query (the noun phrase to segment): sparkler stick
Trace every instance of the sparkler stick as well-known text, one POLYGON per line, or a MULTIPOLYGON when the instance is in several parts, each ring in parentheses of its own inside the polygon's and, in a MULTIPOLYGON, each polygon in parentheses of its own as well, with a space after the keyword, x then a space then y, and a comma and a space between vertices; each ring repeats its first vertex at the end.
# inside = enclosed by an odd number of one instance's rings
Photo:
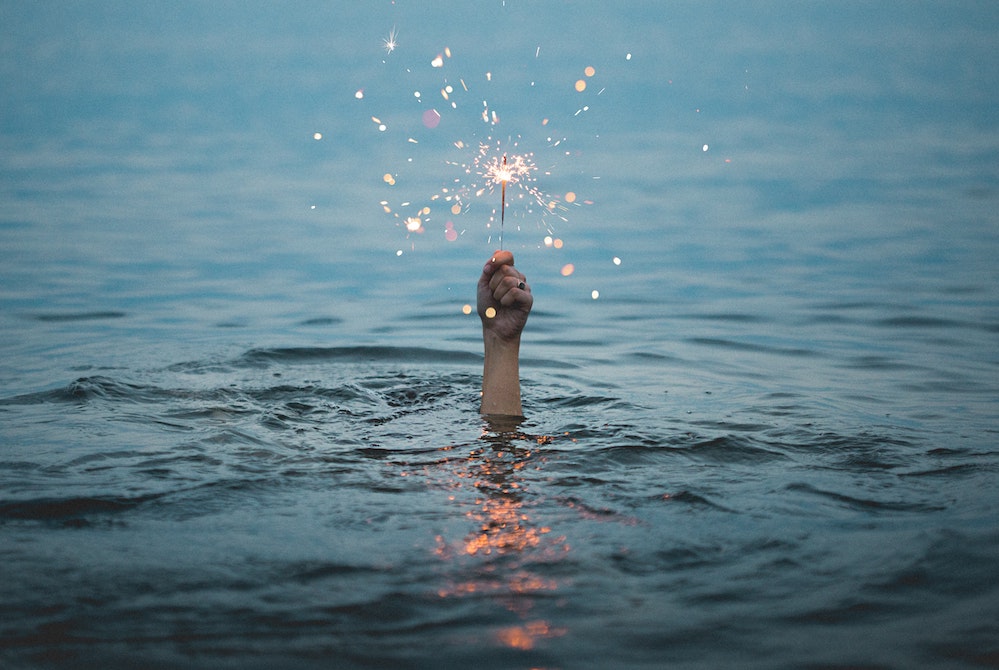
POLYGON ((501 229, 499 241, 501 251, 503 247, 503 235, 505 215, 505 195, 506 185, 509 178, 509 175, 506 168, 507 162, 507 158, 504 153, 502 164, 503 166, 501 175, 504 177, 501 181, 501 229))

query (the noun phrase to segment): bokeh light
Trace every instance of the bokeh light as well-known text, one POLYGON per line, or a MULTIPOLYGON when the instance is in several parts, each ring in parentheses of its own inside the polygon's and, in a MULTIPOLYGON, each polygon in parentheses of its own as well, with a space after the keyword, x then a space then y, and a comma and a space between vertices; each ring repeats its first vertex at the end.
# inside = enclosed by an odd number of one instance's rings
POLYGON ((440 113, 435 109, 430 109, 423 112, 422 119, 423 125, 429 129, 434 129, 439 125, 441 118, 440 113))

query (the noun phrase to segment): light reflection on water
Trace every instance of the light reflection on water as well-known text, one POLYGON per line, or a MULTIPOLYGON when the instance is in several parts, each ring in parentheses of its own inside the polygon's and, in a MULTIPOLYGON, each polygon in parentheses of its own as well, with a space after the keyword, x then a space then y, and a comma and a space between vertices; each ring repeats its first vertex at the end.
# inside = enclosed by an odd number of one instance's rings
POLYGON ((532 519, 530 498, 534 497, 521 473, 524 469, 542 470, 545 462, 543 446, 552 442, 549 436, 531 436, 518 432, 517 420, 488 419, 480 444, 465 453, 453 454, 454 446, 442 448, 448 455, 432 475, 445 477, 443 485, 450 492, 448 499, 474 527, 462 540, 451 540, 438 534, 436 554, 443 561, 462 565, 462 574, 471 573, 471 577, 442 587, 437 594, 442 598, 458 598, 470 596, 488 596, 521 618, 522 624, 502 627, 495 632, 495 639, 503 645, 520 650, 532 650, 539 640, 565 635, 568 629, 536 617, 533 607, 533 596, 558 597, 559 580, 538 572, 537 566, 566 560, 571 550, 566 536, 532 519))

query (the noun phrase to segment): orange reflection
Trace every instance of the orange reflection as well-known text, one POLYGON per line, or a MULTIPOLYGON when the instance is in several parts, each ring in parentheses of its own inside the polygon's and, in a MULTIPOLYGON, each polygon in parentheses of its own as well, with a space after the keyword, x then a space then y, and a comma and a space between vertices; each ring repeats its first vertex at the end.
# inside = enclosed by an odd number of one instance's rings
POLYGON ((496 636, 499 641, 506 646, 522 650, 533 650, 536 640, 544 638, 557 637, 565 634, 566 629, 552 628, 546 621, 534 621, 521 626, 514 626, 501 629, 496 636))
POLYGON ((523 624, 499 628, 493 635, 494 641, 502 646, 523 650, 533 649, 541 640, 565 635, 567 630, 531 614, 535 604, 535 596, 554 593, 559 587, 558 579, 542 574, 543 567, 564 560, 571 550, 566 538, 532 518, 530 493, 525 475, 540 468, 544 462, 542 446, 550 443, 553 438, 527 436, 517 431, 514 423, 502 431, 493 423, 481 438, 483 445, 473 445, 462 454, 452 446, 441 451, 449 452, 440 463, 446 470, 445 484, 452 494, 447 497, 471 524, 471 528, 463 538, 449 541, 439 534, 436 538, 436 554, 449 564, 448 574, 458 575, 453 582, 440 588, 437 593, 442 598, 490 595, 506 608, 523 619, 523 624))

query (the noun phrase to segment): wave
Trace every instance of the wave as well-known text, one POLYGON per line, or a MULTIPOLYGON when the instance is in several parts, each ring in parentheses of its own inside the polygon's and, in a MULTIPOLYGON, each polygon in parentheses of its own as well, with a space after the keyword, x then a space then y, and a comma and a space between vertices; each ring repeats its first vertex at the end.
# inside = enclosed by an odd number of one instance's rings
POLYGON ((48 313, 41 313, 31 316, 34 320, 42 322, 70 322, 99 320, 116 319, 123 318, 127 316, 126 312, 114 311, 95 311, 93 312, 48 313))
POLYGON ((482 357, 477 354, 459 350, 447 350, 419 347, 375 346, 350 346, 348 347, 299 347, 251 349, 233 361, 233 365, 255 366, 276 363, 305 363, 335 361, 358 362, 394 362, 446 364, 481 363, 482 357))
POLYGON ((8 520, 52 522, 70 526, 79 526, 90 525, 90 518, 96 515, 108 515, 128 511, 151 500, 161 497, 161 494, 149 494, 134 497, 122 496, 51 498, 5 502, 0 502, 0 523, 8 520))
POLYGON ((128 400, 153 399, 157 392, 155 387, 121 381, 102 375, 95 375, 78 378, 64 387, 38 392, 18 395, 0 399, 0 405, 26 405, 65 402, 80 402, 94 399, 117 400, 128 400))
POLYGON ((948 508, 943 505, 897 500, 882 500, 852 496, 844 493, 822 489, 806 483, 794 483, 786 486, 786 490, 821 497, 848 508, 868 513, 887 512, 903 512, 922 513, 943 511, 948 508))
POLYGON ((820 356, 819 352, 809 349, 767 346, 761 344, 741 342, 720 338, 694 337, 685 339, 689 343, 746 352, 774 354, 797 357, 809 357, 820 356))

